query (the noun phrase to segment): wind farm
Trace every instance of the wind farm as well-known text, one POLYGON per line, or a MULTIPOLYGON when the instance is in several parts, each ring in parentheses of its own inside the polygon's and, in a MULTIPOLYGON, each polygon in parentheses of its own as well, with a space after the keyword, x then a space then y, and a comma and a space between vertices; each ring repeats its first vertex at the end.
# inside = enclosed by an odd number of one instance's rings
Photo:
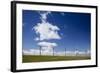
POLYGON ((69 51, 57 52, 56 53, 54 49, 52 49, 52 52, 44 52, 40 49, 41 50, 36 50, 38 51, 34 50, 31 52, 32 51, 28 52, 24 52, 23 59, 23 63, 32 62, 42 62, 55 61, 68 61, 81 60, 87 60, 91 59, 90 54, 90 52, 86 51, 86 52, 72 51, 74 52, 69 51))

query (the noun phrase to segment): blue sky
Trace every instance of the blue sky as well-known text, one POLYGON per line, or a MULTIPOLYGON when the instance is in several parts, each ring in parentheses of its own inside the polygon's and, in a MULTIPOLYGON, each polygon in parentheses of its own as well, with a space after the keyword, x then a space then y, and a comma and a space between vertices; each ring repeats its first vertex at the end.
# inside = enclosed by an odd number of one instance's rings
MULTIPOLYGON (((90 39, 91 31, 91 23, 90 18, 91 20, 91 15, 88 13, 80 13, 64 12, 57 12, 51 11, 53 12, 49 12, 51 13, 47 15, 47 22, 48 22, 55 26, 59 27, 60 31, 59 29, 58 33, 61 38, 62 39, 56 39, 44 40, 47 42, 53 42, 57 43, 57 46, 55 48, 56 51, 63 51, 65 48, 70 51, 75 51, 73 50, 77 49, 81 51, 85 51, 89 49, 90 49, 91 39, 90 41, 91 37, 90 39)), ((35 38, 39 36, 39 35, 36 34, 35 30, 32 30, 33 27, 37 25, 37 23, 41 23, 41 18, 40 20, 41 14, 40 16, 39 12, 43 13, 41 12, 45 13, 47 11, 41 11, 27 10, 23 10, 23 15, 22 20, 23 18, 22 25, 23 23, 22 32, 22 45, 23 49, 27 49, 28 50, 34 48, 32 49, 36 49, 40 47, 37 44, 39 41, 34 40, 35 38)))

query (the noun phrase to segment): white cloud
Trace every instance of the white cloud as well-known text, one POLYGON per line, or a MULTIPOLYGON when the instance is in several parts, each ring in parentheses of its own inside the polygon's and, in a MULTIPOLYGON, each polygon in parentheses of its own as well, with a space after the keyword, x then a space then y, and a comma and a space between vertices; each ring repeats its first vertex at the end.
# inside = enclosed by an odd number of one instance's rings
POLYGON ((37 38, 35 38, 36 41, 40 41, 39 40, 38 36, 37 38))
POLYGON ((58 27, 47 22, 42 22, 44 23, 39 23, 35 26, 32 28, 35 30, 36 34, 37 34, 41 35, 37 38, 39 38, 39 40, 44 40, 57 39, 61 39, 60 35, 58 34, 58 30, 60 30, 58 27))
POLYGON ((42 16, 40 17, 42 22, 40 23, 36 23, 38 24, 31 29, 34 30, 35 30, 36 34, 39 34, 39 37, 37 37, 34 39, 38 41, 39 40, 44 40, 57 39, 61 39, 60 34, 59 36, 58 31, 61 29, 59 28, 55 25, 53 25, 47 21, 47 15, 52 13, 50 12, 46 12, 42 13, 40 12, 38 13, 42 16))
MULTIPOLYGON (((29 49, 27 50, 23 50, 23 54, 26 55, 40 55, 40 50, 38 49, 29 49)), ((52 51, 50 50, 43 50, 42 48, 41 53, 41 55, 52 55, 52 51)))
POLYGON ((39 55, 40 52, 39 49, 29 49, 27 50, 23 50, 23 54, 26 55, 39 55))
POLYGON ((57 46, 57 44, 56 43, 46 42, 39 42, 38 45, 41 46, 41 50, 46 53, 49 53, 53 51, 53 48, 57 46))
POLYGON ((45 12, 47 13, 42 13, 40 14, 42 19, 46 20, 47 19, 47 15, 51 13, 52 12, 45 12))
POLYGON ((52 13, 49 11, 47 12, 42 12, 44 13, 39 12, 39 14, 42 16, 40 18, 42 22, 45 22, 47 19, 47 15, 52 13))
POLYGON ((58 45, 56 43, 46 42, 39 42, 38 44, 39 46, 48 47, 54 47, 58 45))

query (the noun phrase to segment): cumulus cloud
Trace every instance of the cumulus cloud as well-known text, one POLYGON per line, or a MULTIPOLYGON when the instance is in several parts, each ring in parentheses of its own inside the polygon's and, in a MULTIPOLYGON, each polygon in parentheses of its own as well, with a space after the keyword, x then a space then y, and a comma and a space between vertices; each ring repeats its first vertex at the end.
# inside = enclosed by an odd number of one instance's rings
POLYGON ((57 39, 61 39, 61 38, 58 32, 60 29, 58 26, 52 24, 47 21, 47 15, 52 13, 50 12, 42 12, 44 13, 39 12, 39 13, 41 17, 40 17, 42 22, 40 23, 36 23, 38 24, 31 29, 34 30, 35 30, 36 34, 40 35, 34 39, 37 41, 39 41, 40 39, 40 41, 44 40, 57 39))
POLYGON ((57 39, 61 39, 60 35, 58 34, 58 30, 60 30, 58 27, 47 22, 42 22, 44 23, 39 23, 35 26, 34 27, 33 29, 35 30, 36 34, 39 34, 38 40, 44 40, 57 39))

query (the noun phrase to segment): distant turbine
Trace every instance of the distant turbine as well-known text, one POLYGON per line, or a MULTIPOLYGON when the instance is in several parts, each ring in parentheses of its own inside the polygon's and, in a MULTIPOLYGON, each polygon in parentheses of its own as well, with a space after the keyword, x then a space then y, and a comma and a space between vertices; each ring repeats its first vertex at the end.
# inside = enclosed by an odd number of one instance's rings
POLYGON ((41 45, 40 47, 40 57, 41 55, 41 45))
POLYGON ((65 49, 65 57, 66 55, 66 47, 65 49))
POLYGON ((53 49, 53 57, 54 55, 54 47, 53 49))

